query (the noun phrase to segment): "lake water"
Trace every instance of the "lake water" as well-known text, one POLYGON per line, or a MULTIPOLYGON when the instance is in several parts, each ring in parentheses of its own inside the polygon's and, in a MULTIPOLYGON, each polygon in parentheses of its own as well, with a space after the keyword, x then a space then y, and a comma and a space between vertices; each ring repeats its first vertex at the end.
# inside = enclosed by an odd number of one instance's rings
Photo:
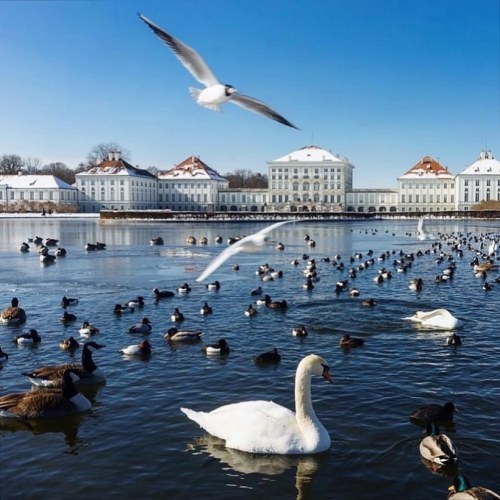
MULTIPOLYGON (((95 339, 107 346, 93 356, 107 376, 107 384, 86 393, 94 405, 89 413, 53 422, 15 423, 0 419, 0 497, 50 499, 146 498, 177 499, 205 498, 362 499, 387 498, 428 499, 445 498, 453 478, 431 472, 420 460, 418 446, 424 431, 407 420, 410 414, 423 404, 453 401, 458 408, 453 428, 446 431, 460 451, 459 469, 475 484, 497 489, 500 466, 500 384, 499 355, 500 283, 487 293, 470 268, 471 251, 456 259, 457 269, 453 281, 437 284, 433 279, 447 263, 435 264, 436 253, 416 257, 408 273, 395 273, 392 256, 361 271, 352 283, 361 291, 358 298, 334 292, 336 280, 348 278, 349 257, 360 251, 364 259, 371 248, 375 257, 386 251, 407 253, 428 250, 439 233, 500 233, 499 221, 428 221, 430 240, 420 241, 415 237, 417 221, 301 222, 278 228, 271 236, 286 246, 279 252, 271 245, 257 254, 242 253, 226 262, 207 281, 220 280, 221 289, 213 293, 194 281, 211 259, 226 247, 226 238, 262 230, 264 223, 139 223, 103 225, 94 220, 0 219, 0 310, 16 295, 29 317, 24 328, 0 327, 0 344, 11 357, 0 374, 0 394, 28 391, 31 385, 20 373, 45 364, 62 364, 73 359, 58 347, 60 339, 78 335, 79 324, 87 319, 101 330, 95 339), (180 413, 179 406, 208 411, 226 403, 257 399, 272 400, 294 410, 293 389, 295 370, 300 359, 311 352, 326 358, 335 382, 332 386, 320 378, 313 379, 312 392, 315 412, 331 435, 331 449, 322 455, 301 457, 259 456, 229 450, 180 413), (443 306, 462 320, 463 345, 454 349, 445 344, 449 332, 422 330, 401 318, 443 306), (118 349, 139 342, 141 336, 129 334, 127 329, 144 317, 151 319, 153 354, 149 361, 122 358, 118 349), (40 265, 35 245, 27 255, 19 252, 20 243, 35 235, 57 238, 68 254, 49 267, 40 265), (184 328, 204 330, 202 343, 172 347, 162 336, 172 324, 170 316, 176 306, 185 314, 184 328), (259 285, 275 300, 287 300, 289 307, 285 313, 258 306, 259 314, 249 319, 243 312, 254 300, 249 291, 259 285), (317 261, 319 280, 311 293, 303 289, 304 252, 317 261), (43 337, 38 348, 23 348, 10 342, 14 335, 35 327, 43 337), (256 367, 252 357, 277 346, 283 357, 277 368, 256 367), (62 295, 79 298, 79 305, 70 308, 79 320, 67 328, 60 323, 62 295), (200 346, 225 338, 232 350, 226 358, 205 357, 200 346), (193 292, 154 304, 152 288, 173 290, 188 281, 193 292), (112 307, 140 295, 146 298, 145 308, 117 318, 112 307), (284 278, 261 284, 255 272, 259 264, 267 263, 284 272, 284 278), (365 346, 345 351, 339 347, 339 338, 346 333, 365 338, 365 346), (393 279, 378 285, 372 280, 383 266, 393 270, 393 279), (347 268, 343 271, 320 259, 340 254, 347 268), (84 244, 99 241, 107 243, 106 251, 84 252, 84 244), (292 328, 303 322, 310 334, 302 340, 291 335, 292 328), (425 285, 419 293, 408 288, 412 277, 422 277, 425 285), (185 244, 189 235, 209 238, 207 246, 185 244), (214 314, 202 318, 200 308, 207 300, 214 314), (372 297, 378 302, 374 308, 361 307, 361 300, 372 297), (149 239, 161 235, 165 246, 150 246, 149 239), (318 243, 310 249, 303 239, 306 232, 318 243), (224 238, 223 245, 213 242, 218 234, 224 238), (300 260, 299 266, 291 266, 292 257, 300 260), (241 265, 238 272, 231 270, 234 263, 241 265)), ((443 240, 443 252, 452 252, 443 240)), ((492 270, 489 281, 500 274, 492 270)))

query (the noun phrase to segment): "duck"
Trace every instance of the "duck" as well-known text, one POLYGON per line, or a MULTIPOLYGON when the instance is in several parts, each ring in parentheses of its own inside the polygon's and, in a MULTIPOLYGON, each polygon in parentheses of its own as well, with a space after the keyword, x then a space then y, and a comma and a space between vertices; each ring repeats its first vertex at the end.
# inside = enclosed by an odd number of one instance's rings
POLYGON ((356 297, 360 295, 360 294, 359 290, 355 287, 352 287, 349 292, 349 295, 352 297, 356 297))
POLYGON ((409 417, 411 423, 424 427, 433 422, 437 423, 442 422, 453 422, 453 414, 456 410, 455 405, 451 402, 447 402, 443 405, 433 404, 423 406, 418 409, 409 417))
POLYGON ((69 350, 71 351, 76 349, 80 347, 80 344, 72 336, 67 339, 62 340, 59 344, 59 347, 64 350, 69 350))
POLYGON ((258 286, 250 291, 250 295, 253 296, 258 296, 262 295, 263 291, 261 286, 258 286))
POLYGON ((158 236, 159 237, 151 238, 150 241, 150 245, 163 245, 164 243, 164 241, 162 237, 158 236))
POLYGON ((61 322, 66 325, 73 322, 77 319, 76 315, 73 314, 66 311, 65 311, 60 319, 61 322))
POLYGON ((50 238, 46 238, 44 242, 44 245, 47 246, 55 246, 57 245, 59 241, 58 239, 50 238))
POLYGON ((182 406, 181 411, 188 417, 209 433, 225 441, 226 447, 246 452, 261 454, 300 455, 321 453, 329 449, 331 442, 329 434, 315 414, 311 398, 311 380, 314 375, 321 376, 329 382, 334 383, 325 359, 315 354, 310 354, 300 361, 296 370, 295 385, 295 403, 296 413, 271 401, 260 400, 241 402, 222 406, 210 412, 199 412, 182 406))
POLYGON ((105 250, 106 248, 106 243, 102 242, 96 242, 96 249, 99 250, 105 250))
POLYGON ((55 256, 58 257, 64 257, 68 254, 67 253, 66 249, 62 248, 63 247, 59 247, 56 249, 55 256))
POLYGON ((264 296, 256 300, 256 304, 259 305, 266 305, 271 302, 271 297, 267 294, 264 295, 264 296))
POLYGON ((12 417, 22 419, 49 419, 81 413, 90 409, 92 405, 89 400, 78 391, 73 381, 74 372, 68 368, 62 375, 61 390, 37 391, 32 391, 25 393, 10 394, 0 397, 0 416, 5 417, 12 417))
POLYGON ((281 356, 277 348, 273 348, 273 350, 271 351, 265 352, 259 355, 254 358, 254 362, 257 364, 276 364, 280 362, 281 360, 281 356))
POLYGON ((62 307, 65 308, 71 306, 76 305, 79 303, 79 299, 77 298, 71 298, 64 296, 63 297, 61 303, 62 307))
POLYGON ((204 316, 210 315, 213 312, 212 307, 209 306, 207 302, 204 302, 204 303, 200 310, 200 314, 204 316))
POLYGON ((206 245, 208 244, 208 240, 207 237, 202 237, 199 241, 200 244, 202 245, 206 245))
POLYGON ((36 345, 41 342, 41 337, 35 329, 31 329, 27 332, 14 337, 13 341, 19 345, 36 345))
POLYGON ((349 334, 345 334, 340 340, 340 346, 343 347, 356 347, 364 345, 364 339, 353 337, 352 338, 349 334))
POLYGON ((143 340, 140 344, 136 345, 131 345, 127 347, 120 350, 120 353, 126 356, 144 356, 142 357, 150 356, 152 352, 151 345, 147 340, 143 340))
POLYGON ((228 342, 224 339, 220 339, 216 344, 210 344, 203 347, 202 350, 206 355, 225 355, 229 354, 230 350, 230 348, 227 343, 228 342))
POLYGON ((88 337, 98 334, 100 331, 98 328, 92 325, 87 321, 84 321, 81 328, 80 328, 79 332, 81 336, 88 337))
POLYGON ((164 336, 165 339, 172 342, 195 342, 200 340, 204 332, 192 330, 179 330, 173 327, 168 330, 164 336))
POLYGON ((422 289, 423 285, 423 280, 420 278, 415 278, 410 281, 410 285, 409 286, 410 290, 416 291, 420 291, 422 289))
POLYGON ((20 250, 21 253, 26 253, 30 251, 30 247, 28 243, 24 242, 20 245, 19 251, 20 250))
POLYGON ((457 328, 462 325, 462 321, 455 317, 446 309, 438 309, 430 311, 417 311, 413 316, 402 318, 417 323, 425 327, 430 328, 447 329, 449 330, 457 328))
POLYGON ((184 316, 182 312, 180 312, 178 308, 175 308, 174 311, 171 316, 171 321, 176 322, 181 322, 185 320, 184 316))
POLYGON ((285 248, 284 244, 282 242, 278 242, 275 246, 275 249, 279 251, 283 251, 285 248))
POLYGON ((467 477, 462 474, 455 477, 453 483, 449 488, 448 500, 500 500, 500 495, 487 488, 478 486, 472 487, 467 477))
POLYGON ((373 298, 369 298, 371 299, 363 300, 361 303, 362 306, 367 307, 373 307, 377 304, 375 300, 373 298))
POLYGON ((97 249, 97 245, 92 243, 86 243, 85 247, 84 245, 84 250, 87 251, 96 251, 97 249))
POLYGON ((92 341, 84 343, 82 351, 81 363, 45 366, 36 369, 31 372, 23 372, 22 375, 26 376, 33 385, 40 387, 59 387, 61 384, 62 376, 67 370, 71 370, 74 376, 72 377, 75 384, 87 385, 94 384, 102 384, 106 382, 106 377, 103 371, 97 367, 93 359, 93 353, 98 350, 106 346, 92 341))
POLYGON ((129 307, 136 308, 140 308, 144 307, 145 303, 144 298, 143 296, 139 296, 135 299, 129 300, 127 304, 129 307))
POLYGON ((39 258, 40 263, 44 264, 46 265, 55 263, 56 260, 56 256, 48 253, 44 255, 40 255, 39 258))
POLYGON ((266 304, 267 307, 272 309, 283 310, 287 309, 288 305, 286 300, 282 299, 284 300, 278 301, 270 301, 267 303, 266 304))
POLYGON ((175 293, 171 291, 167 290, 160 291, 158 288, 153 288, 153 292, 155 296, 155 301, 159 301, 166 298, 170 298, 175 296, 175 293))
POLYGON ((146 334, 150 334, 152 330, 152 325, 149 319, 145 317, 146 318, 142 318, 140 322, 130 327, 128 331, 130 333, 146 334))
POLYGON ((191 286, 187 283, 185 283, 178 287, 177 288, 177 292, 181 294, 185 294, 191 292, 191 286))
POLYGON ((308 332, 305 326, 306 325, 300 325, 298 326, 293 328, 292 331, 292 335, 298 337, 304 337, 308 335, 308 332))
POLYGON ((460 336, 454 333, 451 336, 447 337, 446 343, 448 344, 446 345, 457 346, 462 344, 462 340, 460 336))
POLYGON ((220 289, 221 286, 219 281, 215 281, 215 282, 210 283, 206 285, 206 288, 211 291, 215 291, 220 289))
POLYGON ((19 306, 19 301, 17 297, 13 297, 11 301, 11 307, 4 309, 0 315, 0 323, 10 326, 18 326, 23 324, 26 322, 27 316, 25 310, 19 306))
POLYGON ((1 367, 8 361, 8 357, 9 357, 7 353, 2 350, 1 345, 0 348, 0 367, 1 367))
POLYGON ((127 312, 132 312, 132 313, 136 310, 132 307, 131 307, 127 304, 123 305, 118 303, 119 304, 115 304, 113 311, 116 314, 121 314, 127 312))
POLYGON ((257 310, 254 308, 252 304, 251 303, 245 311, 245 316, 250 317, 254 316, 257 314, 257 310))
POLYGON ((458 457, 458 451, 448 436, 440 433, 438 426, 433 421, 427 425, 426 430, 427 435, 420 441, 419 449, 422 458, 428 461, 439 466, 453 465, 457 463, 458 457))
POLYGON ((214 241, 216 244, 220 244, 224 241, 223 240, 222 236, 216 236, 214 240, 214 241))

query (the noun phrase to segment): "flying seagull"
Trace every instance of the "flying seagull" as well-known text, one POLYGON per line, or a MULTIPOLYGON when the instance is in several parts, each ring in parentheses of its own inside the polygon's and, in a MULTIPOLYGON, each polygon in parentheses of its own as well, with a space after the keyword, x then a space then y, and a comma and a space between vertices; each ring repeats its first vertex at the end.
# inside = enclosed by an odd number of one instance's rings
POLYGON ((195 281, 199 282, 203 281, 227 260, 232 256, 243 251, 253 251, 257 250, 265 244, 268 239, 268 234, 273 230, 281 226, 290 222, 296 222, 292 220, 286 220, 268 226, 256 233, 247 236, 239 240, 222 251, 217 257, 213 259, 202 273, 195 281))
POLYGON ((138 12, 139 16, 152 30, 174 53, 179 60, 194 77, 194 78, 207 87, 202 90, 197 88, 189 87, 189 91, 198 104, 209 109, 220 112, 220 105, 225 102, 229 101, 248 110, 261 114, 271 119, 290 127, 297 129, 297 127, 264 103, 251 97, 239 93, 230 85, 220 83, 217 78, 209 67, 196 51, 184 43, 163 30, 138 12))

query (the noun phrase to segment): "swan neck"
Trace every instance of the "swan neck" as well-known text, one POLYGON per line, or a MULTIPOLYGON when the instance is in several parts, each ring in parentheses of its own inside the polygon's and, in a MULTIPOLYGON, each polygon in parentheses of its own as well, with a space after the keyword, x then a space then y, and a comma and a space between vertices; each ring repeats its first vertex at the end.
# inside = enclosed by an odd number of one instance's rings
POLYGON ((316 418, 312 404, 311 395, 311 374, 302 367, 297 370, 295 384, 295 396, 296 416, 298 424, 312 420, 316 420, 316 418))

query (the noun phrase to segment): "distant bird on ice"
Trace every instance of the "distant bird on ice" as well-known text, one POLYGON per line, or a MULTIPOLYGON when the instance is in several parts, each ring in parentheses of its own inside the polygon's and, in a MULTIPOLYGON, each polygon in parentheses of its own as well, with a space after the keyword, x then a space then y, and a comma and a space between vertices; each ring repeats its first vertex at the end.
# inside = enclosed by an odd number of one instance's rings
POLYGON ((200 89, 189 87, 189 91, 198 104, 209 109, 220 112, 220 105, 225 102, 231 102, 246 109, 263 115, 271 119, 290 127, 298 129, 297 127, 264 103, 254 98, 239 93, 230 85, 220 83, 217 78, 209 67, 196 51, 184 43, 163 30, 146 18, 142 14, 138 13, 139 16, 166 45, 173 51, 176 56, 189 72, 193 75, 196 80, 205 85, 205 89, 200 89))
POLYGON ((273 230, 281 226, 290 222, 295 222, 292 220, 278 222, 267 227, 256 233, 244 237, 228 247, 212 260, 208 266, 196 280, 197 282, 201 282, 209 276, 228 259, 232 256, 240 252, 257 250, 265 244, 268 239, 268 234, 273 230))

